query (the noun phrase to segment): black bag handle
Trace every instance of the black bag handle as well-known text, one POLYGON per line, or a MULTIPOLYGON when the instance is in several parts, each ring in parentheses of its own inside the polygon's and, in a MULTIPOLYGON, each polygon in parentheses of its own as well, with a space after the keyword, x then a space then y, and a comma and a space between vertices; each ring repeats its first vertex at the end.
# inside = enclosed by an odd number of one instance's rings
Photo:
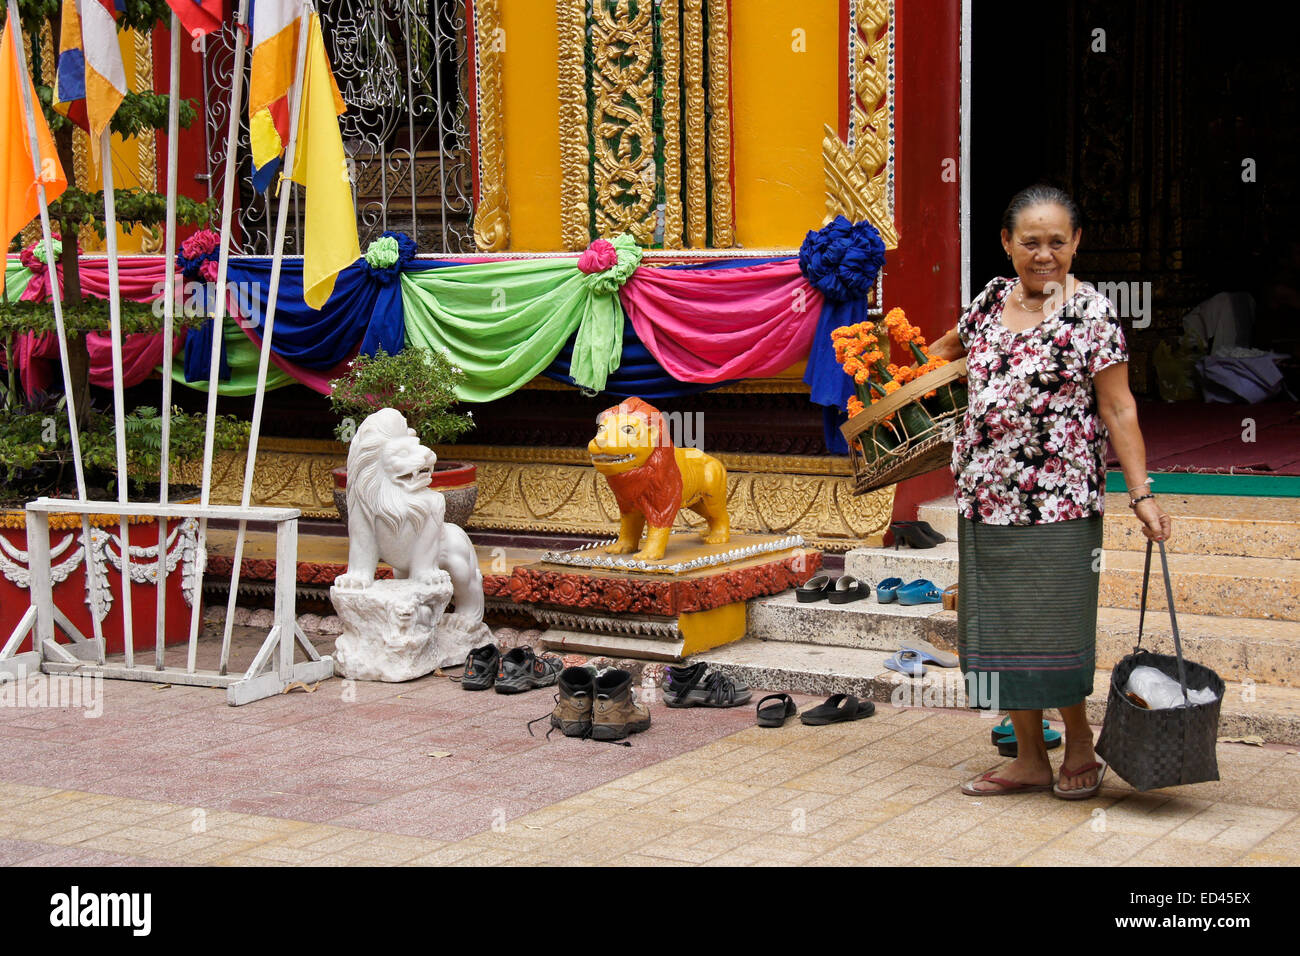
MULTIPOLYGON (((1168 608, 1170 617, 1178 667, 1180 684, 1185 704, 1190 704, 1186 679, 1185 663, 1173 599, 1171 580, 1164 543, 1160 541, 1159 547, 1168 608)), ((1142 650, 1141 646, 1149 589, 1149 582, 1153 544, 1157 543, 1148 539, 1145 557, 1140 607, 1139 628, 1135 653, 1142 650)))

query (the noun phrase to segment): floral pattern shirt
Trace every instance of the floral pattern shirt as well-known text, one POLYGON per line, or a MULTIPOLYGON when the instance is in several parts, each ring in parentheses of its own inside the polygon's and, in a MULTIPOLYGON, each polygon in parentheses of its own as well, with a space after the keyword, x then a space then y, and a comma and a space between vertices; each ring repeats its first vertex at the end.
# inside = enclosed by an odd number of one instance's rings
POLYGON ((1033 328, 1014 333, 1001 323, 1003 304, 1016 285, 1016 279, 995 278, 960 318, 957 329, 967 351, 969 406, 954 441, 952 466, 959 514, 971 520, 998 525, 1034 525, 1088 517, 1104 513, 1106 428, 1099 417, 1092 379, 1100 370, 1129 360, 1124 334, 1110 301, 1089 285, 1080 283, 1071 299, 1033 328))

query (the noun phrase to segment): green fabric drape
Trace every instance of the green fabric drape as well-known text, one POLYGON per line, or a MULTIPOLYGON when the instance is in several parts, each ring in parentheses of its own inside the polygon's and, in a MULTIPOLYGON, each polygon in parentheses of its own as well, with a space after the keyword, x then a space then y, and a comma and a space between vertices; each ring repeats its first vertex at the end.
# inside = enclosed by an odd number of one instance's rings
POLYGON ((17 259, 6 260, 5 287, 8 301, 15 302, 20 299, 32 277, 32 272, 17 259))
MULTIPOLYGON (((245 396, 255 394, 259 361, 259 350, 242 330, 228 316, 223 325, 227 363, 230 370, 230 379, 218 382, 218 394, 228 396, 245 396)), ((294 384, 295 380, 272 363, 267 369, 266 391, 294 384)), ((207 380, 192 382, 186 381, 184 363, 178 361, 172 372, 174 382, 203 392, 207 390, 207 380)))
POLYGON ((575 333, 571 375, 578 385, 596 391, 603 389, 608 376, 618 368, 622 353, 624 316, 617 291, 639 264, 641 252, 629 235, 612 240, 619 261, 601 273, 581 273, 574 259, 542 259, 479 263, 402 273, 401 282, 407 344, 446 352, 451 362, 466 372, 466 382, 457 392, 463 401, 488 402, 515 391, 546 368, 575 333))

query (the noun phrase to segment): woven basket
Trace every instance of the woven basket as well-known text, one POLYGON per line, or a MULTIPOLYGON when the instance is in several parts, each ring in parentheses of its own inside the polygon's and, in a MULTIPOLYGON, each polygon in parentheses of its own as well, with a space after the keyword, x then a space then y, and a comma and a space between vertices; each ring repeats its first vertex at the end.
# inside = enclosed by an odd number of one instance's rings
POLYGON ((925 375, 872 404, 840 427, 848 443, 856 484, 855 494, 863 494, 942 467, 950 463, 956 426, 966 409, 965 391, 961 380, 966 376, 966 359, 962 358, 925 375), (930 391, 936 391, 935 399, 923 398, 930 391), (882 424, 892 412, 894 417, 889 424, 882 424))

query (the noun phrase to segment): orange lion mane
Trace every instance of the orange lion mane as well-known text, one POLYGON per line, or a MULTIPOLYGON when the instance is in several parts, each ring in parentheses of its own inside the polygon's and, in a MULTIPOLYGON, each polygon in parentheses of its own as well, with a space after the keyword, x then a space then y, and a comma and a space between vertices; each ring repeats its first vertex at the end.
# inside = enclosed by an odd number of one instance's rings
POLYGON ((635 416, 645 419, 657 436, 656 446, 644 464, 627 472, 606 476, 621 513, 642 512, 651 527, 669 527, 674 520, 681 506, 683 482, 677 462, 671 437, 659 410, 638 398, 631 398, 602 412, 598 420, 610 415, 635 416))

